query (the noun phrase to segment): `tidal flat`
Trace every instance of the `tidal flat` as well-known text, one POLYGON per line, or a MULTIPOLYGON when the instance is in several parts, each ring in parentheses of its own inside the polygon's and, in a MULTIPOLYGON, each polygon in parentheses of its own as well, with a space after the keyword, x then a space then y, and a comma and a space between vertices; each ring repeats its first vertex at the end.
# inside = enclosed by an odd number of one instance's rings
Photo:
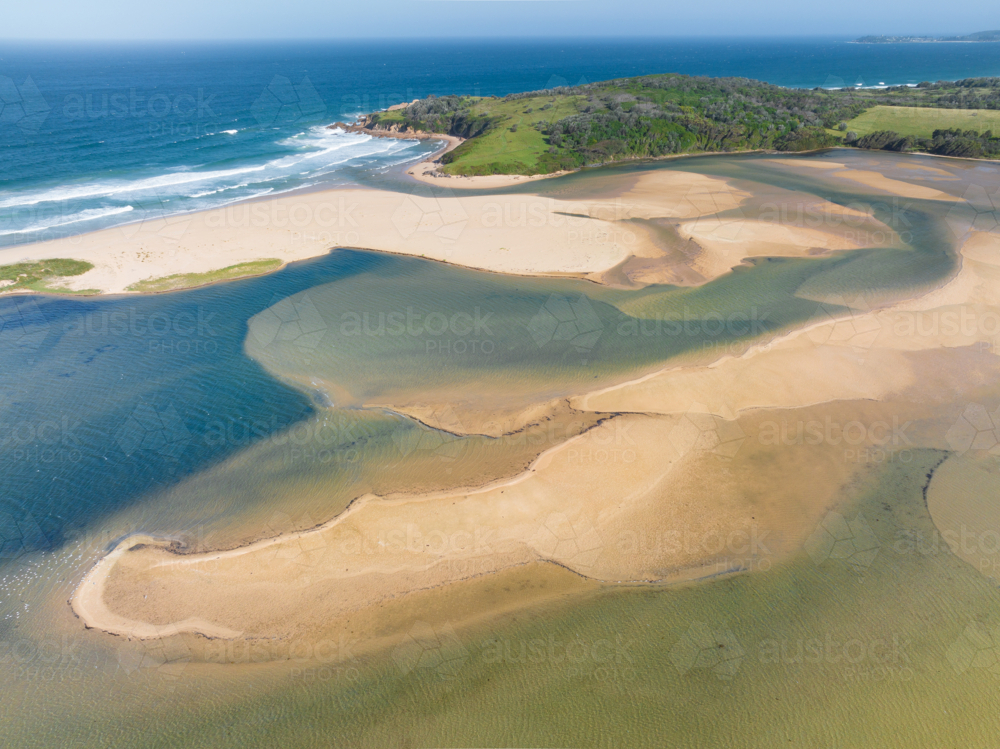
POLYGON ((834 152, 801 157, 725 156, 589 171, 497 192, 637 209, 606 220, 643 233, 642 251, 577 277, 511 276, 400 255, 341 249, 261 277, 157 296, 0 298, 4 360, 14 362, 0 407, 8 437, 0 448, 5 493, 2 636, 8 681, 4 732, 21 745, 73 740, 266 746, 303 737, 355 745, 541 745, 730 746, 951 743, 991 745, 1000 602, 990 572, 989 488, 996 468, 1000 309, 1000 221, 990 197, 1000 186, 996 166, 954 159, 834 152), (654 194, 692 173, 693 192, 654 194), (727 186, 705 193, 705 177, 727 186))

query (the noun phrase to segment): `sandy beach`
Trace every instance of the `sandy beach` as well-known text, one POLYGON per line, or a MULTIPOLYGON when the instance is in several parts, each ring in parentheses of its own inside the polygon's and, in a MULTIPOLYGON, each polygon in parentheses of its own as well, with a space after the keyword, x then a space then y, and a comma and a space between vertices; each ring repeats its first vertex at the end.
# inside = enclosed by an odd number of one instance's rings
MULTIPOLYGON (((96 266, 89 272, 64 280, 64 289, 126 294, 134 284, 178 274, 203 274, 257 260, 275 260, 285 263, 320 256, 340 246, 416 256, 504 274, 587 277, 600 282, 623 276, 608 272, 635 261, 623 269, 631 284, 666 283, 697 286, 727 272, 750 256, 806 257, 827 250, 856 248, 860 244, 830 231, 743 219, 737 209, 751 196, 724 179, 673 170, 640 174, 629 190, 612 199, 565 200, 529 194, 490 196, 457 195, 450 190, 425 188, 412 194, 369 189, 339 189, 296 194, 164 218, 156 218, 81 235, 0 250, 0 264, 58 258, 85 260, 96 266), (646 220, 678 219, 681 236, 694 242, 682 252, 666 248, 646 220)), ((831 216, 845 211, 838 206, 818 200, 815 210, 831 216)), ((868 218, 874 229, 883 225, 868 218)))
POLYGON ((653 257, 662 254, 650 234, 629 219, 676 213, 687 217, 700 210, 687 196, 732 192, 724 180, 673 173, 668 181, 651 176, 663 189, 659 200, 642 202, 566 201, 529 195, 458 197, 445 190, 412 195, 375 190, 349 189, 307 193, 112 228, 93 233, 0 251, 0 262, 20 262, 65 256, 93 263, 95 269, 66 281, 67 289, 95 289, 103 293, 124 293, 134 283, 181 273, 204 273, 255 260, 276 259, 285 263, 321 255, 336 247, 352 247, 418 256, 501 273, 533 275, 584 275, 604 272, 634 255, 653 257))

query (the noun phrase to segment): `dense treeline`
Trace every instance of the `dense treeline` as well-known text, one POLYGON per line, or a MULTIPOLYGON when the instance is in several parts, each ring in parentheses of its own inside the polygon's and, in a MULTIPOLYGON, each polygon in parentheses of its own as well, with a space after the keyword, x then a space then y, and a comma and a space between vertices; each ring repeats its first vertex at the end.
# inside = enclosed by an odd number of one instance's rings
POLYGON ((465 138, 471 138, 481 134, 497 124, 496 118, 474 113, 470 105, 471 100, 467 97, 451 96, 437 97, 431 96, 409 105, 403 112, 403 122, 407 128, 428 132, 445 133, 465 138))
POLYGON ((879 131, 871 133, 857 140, 855 144, 861 148, 902 152, 911 151, 918 151, 941 155, 972 158, 1000 158, 1000 137, 994 137, 991 130, 981 134, 974 130, 963 131, 959 129, 940 129, 934 131, 931 139, 909 136, 902 136, 892 131, 879 131))
MULTIPOLYGON (((493 112, 499 105, 526 100, 526 107, 547 101, 539 110, 550 109, 560 98, 573 97, 577 113, 550 120, 543 119, 522 126, 536 128, 547 147, 533 170, 542 173, 599 163, 694 152, 752 150, 802 151, 845 143, 831 132, 844 132, 847 122, 876 105, 974 109, 1000 109, 1000 78, 979 78, 879 89, 789 89, 744 78, 711 78, 667 74, 624 79, 510 95, 501 99, 451 96, 431 97, 413 103, 401 112, 376 113, 371 118, 376 127, 393 122, 406 128, 445 133, 471 138, 503 127, 516 134, 519 124, 493 112)), ((938 131, 931 140, 879 133, 846 142, 864 148, 889 148, 895 150, 922 150, 953 155, 997 155, 996 140, 970 132, 938 131)), ((473 151, 473 145, 468 143, 444 156, 445 163, 460 163, 463 156, 473 151)))

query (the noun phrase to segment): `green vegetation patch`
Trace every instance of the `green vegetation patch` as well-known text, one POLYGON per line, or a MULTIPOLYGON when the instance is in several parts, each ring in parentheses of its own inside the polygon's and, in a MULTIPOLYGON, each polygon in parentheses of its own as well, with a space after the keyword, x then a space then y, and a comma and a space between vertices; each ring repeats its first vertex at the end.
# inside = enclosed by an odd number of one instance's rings
POLYGON ((917 107, 887 106, 875 106, 847 123, 847 130, 855 132, 859 137, 878 131, 892 131, 902 136, 913 136, 923 138, 932 138, 935 130, 958 129, 964 131, 973 130, 981 135, 989 131, 1000 135, 1000 110, 974 109, 952 109, 917 107))
POLYGON ((150 293, 178 290, 202 286, 217 282, 261 275, 276 270, 282 266, 282 261, 275 259, 266 259, 238 264, 210 272, 179 274, 163 277, 143 280, 129 286, 128 291, 150 293))
POLYGON ((894 132, 898 138, 927 139, 927 143, 910 142, 905 150, 945 149, 948 154, 993 156, 994 150, 989 137, 977 145, 971 143, 991 129, 1000 130, 1000 78, 982 78, 875 89, 788 89, 744 78, 713 78, 662 74, 496 97, 432 96, 398 110, 374 113, 365 120, 369 127, 444 133, 468 139, 462 145, 441 157, 444 172, 461 175, 510 174, 546 174, 585 166, 679 154, 757 150, 804 151, 845 144, 861 145, 859 139, 872 133, 894 132))
POLYGON ((456 174, 470 175, 507 173, 528 174, 550 173, 561 168, 549 155, 550 142, 545 132, 554 122, 580 113, 587 104, 584 96, 556 96, 544 94, 512 100, 504 99, 482 99, 472 106, 473 113, 500 123, 445 155, 445 171, 456 174))
POLYGON ((94 267, 91 263, 70 259, 49 259, 36 262, 29 262, 0 266, 0 293, 28 290, 47 293, 78 294, 94 294, 97 290, 87 290, 77 291, 51 285, 69 277, 81 275, 94 267))

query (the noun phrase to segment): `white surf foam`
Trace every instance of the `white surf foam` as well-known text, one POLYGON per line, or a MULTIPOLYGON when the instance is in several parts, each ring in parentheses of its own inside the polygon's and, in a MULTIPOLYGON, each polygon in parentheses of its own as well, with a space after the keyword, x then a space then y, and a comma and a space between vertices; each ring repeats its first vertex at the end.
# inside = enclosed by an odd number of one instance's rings
POLYGON ((133 205, 122 206, 104 209, 88 209, 72 215, 63 217, 52 217, 55 220, 39 222, 30 226, 8 231, 0 231, 0 235, 6 235, 38 232, 57 227, 113 216, 133 211, 133 205))

